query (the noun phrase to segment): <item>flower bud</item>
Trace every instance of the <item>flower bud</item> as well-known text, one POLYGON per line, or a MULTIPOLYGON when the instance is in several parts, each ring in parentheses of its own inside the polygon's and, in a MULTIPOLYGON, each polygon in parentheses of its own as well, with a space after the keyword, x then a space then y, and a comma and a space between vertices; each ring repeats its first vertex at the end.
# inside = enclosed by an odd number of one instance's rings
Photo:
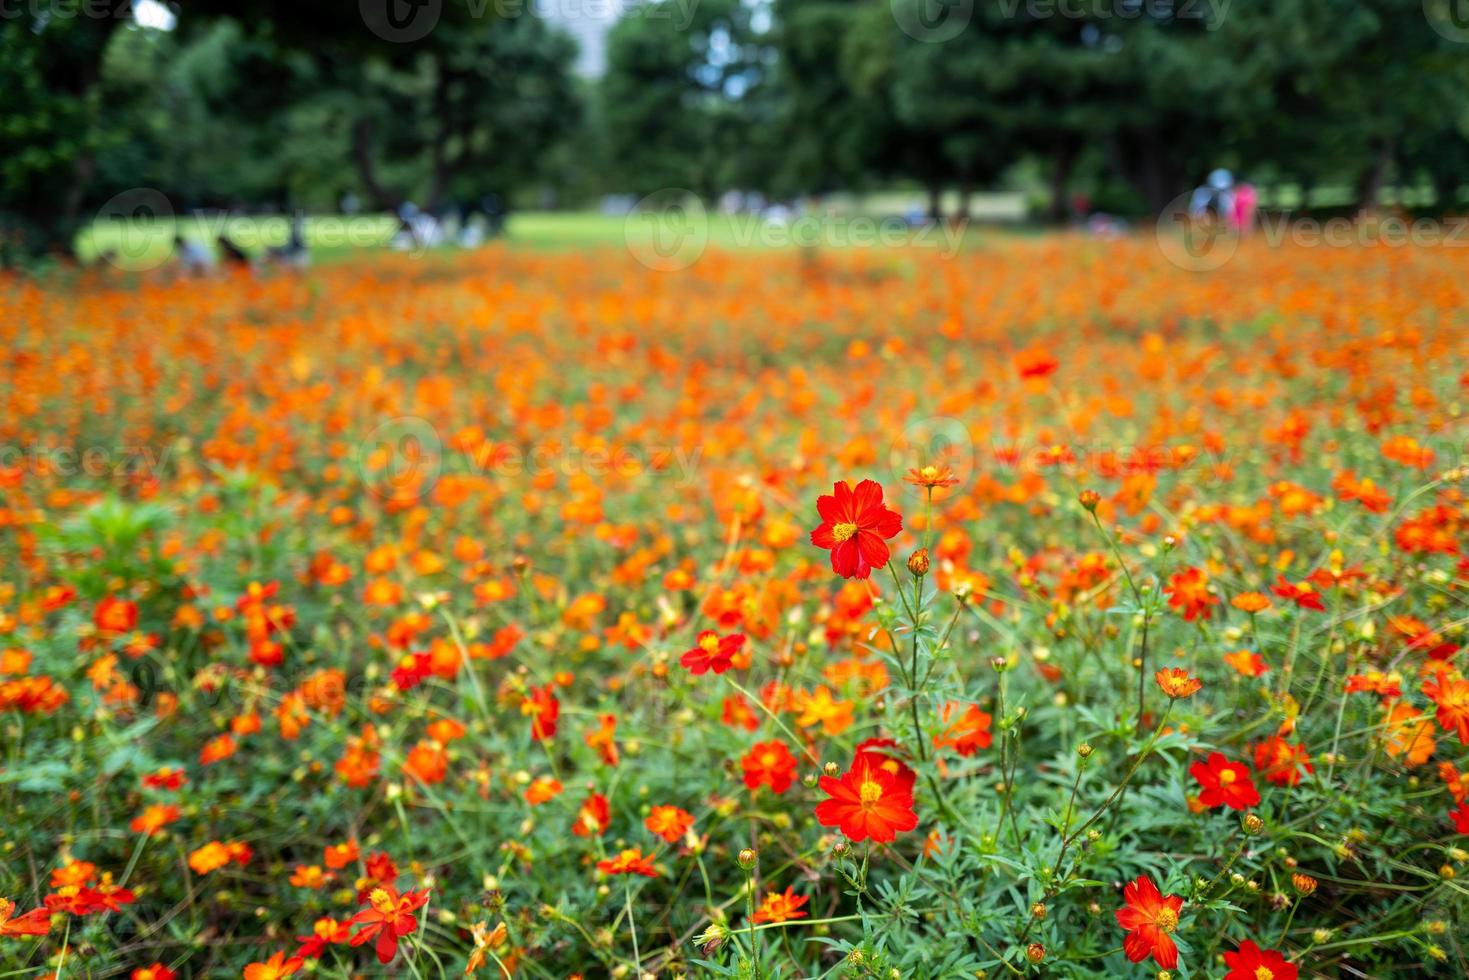
POLYGON ((753 869, 757 862, 757 855, 754 849, 746 848, 738 852, 737 861, 739 867, 747 871, 753 869))
POLYGON ((1088 743, 1082 743, 1077 749, 1077 754, 1080 759, 1088 759, 1094 751, 1088 743))
POLYGON ((1248 813, 1242 818, 1241 822, 1242 828, 1245 833, 1253 836, 1258 834, 1262 831, 1264 826, 1263 821, 1259 816, 1253 813, 1248 813))
POLYGON ((1040 920, 1045 918, 1047 914, 1047 908, 1045 904, 1041 902, 1036 902, 1031 907, 1031 914, 1034 919, 1040 920))
POLYGON ((1318 884, 1317 880, 1310 876, 1302 873, 1296 873, 1291 876, 1292 884, 1296 891, 1303 897, 1311 895, 1316 889, 1318 884))
POLYGON ((1087 489, 1081 492, 1078 499, 1082 507, 1089 512, 1095 513, 1101 499, 1100 494, 1094 490, 1087 489))
POLYGON ((912 576, 919 577, 926 575, 930 567, 930 557, 927 549, 922 548, 911 554, 906 564, 912 576))
POLYGON ((1044 960, 1046 953, 1045 947, 1039 943, 1032 943, 1028 945, 1026 952, 1027 959, 1034 964, 1039 964, 1044 960))

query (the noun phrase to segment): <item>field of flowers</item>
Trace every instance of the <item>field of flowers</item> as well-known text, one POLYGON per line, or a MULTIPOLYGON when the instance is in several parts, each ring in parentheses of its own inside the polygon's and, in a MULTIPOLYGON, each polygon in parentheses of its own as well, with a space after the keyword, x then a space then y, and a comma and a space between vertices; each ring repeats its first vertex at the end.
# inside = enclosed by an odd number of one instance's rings
POLYGON ((1252 980, 1469 975, 1469 681, 1463 672, 1469 588, 1469 256, 1450 248, 1244 246, 1225 266, 1204 275, 1171 265, 1151 242, 1052 237, 984 242, 949 259, 918 249, 710 252, 683 271, 651 270, 620 250, 538 254, 498 247, 454 258, 364 258, 298 275, 0 283, 0 556, 0 977, 303 977, 1189 977, 1252 980))

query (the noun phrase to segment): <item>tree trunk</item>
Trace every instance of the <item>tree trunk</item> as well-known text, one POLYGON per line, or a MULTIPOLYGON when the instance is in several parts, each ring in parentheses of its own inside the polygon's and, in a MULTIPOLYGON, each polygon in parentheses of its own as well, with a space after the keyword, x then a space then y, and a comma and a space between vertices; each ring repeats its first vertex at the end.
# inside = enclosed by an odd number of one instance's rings
POLYGON ((942 219, 942 186, 940 182, 934 181, 928 185, 928 216, 931 221, 937 223, 942 219))
POLYGON ((1365 212, 1375 212, 1379 204, 1379 198, 1384 187, 1389 170, 1393 162, 1393 146, 1390 140, 1384 140, 1380 145, 1375 159, 1371 167, 1364 176, 1358 190, 1359 208, 1365 212))
POLYGON ((1078 146, 1073 140, 1063 140, 1056 149, 1051 172, 1050 187, 1050 200, 1044 220, 1051 224, 1064 224, 1068 213, 1068 203, 1066 197, 1066 191, 1078 154, 1078 146))
POLYGON ((969 221, 972 192, 972 182, 968 177, 964 177, 960 183, 955 213, 955 223, 962 228, 969 221))
POLYGON ((353 128, 353 158, 355 167, 365 190, 377 209, 395 212, 403 202, 403 198, 382 185, 377 176, 372 154, 372 124, 368 119, 362 118, 357 120, 353 128))

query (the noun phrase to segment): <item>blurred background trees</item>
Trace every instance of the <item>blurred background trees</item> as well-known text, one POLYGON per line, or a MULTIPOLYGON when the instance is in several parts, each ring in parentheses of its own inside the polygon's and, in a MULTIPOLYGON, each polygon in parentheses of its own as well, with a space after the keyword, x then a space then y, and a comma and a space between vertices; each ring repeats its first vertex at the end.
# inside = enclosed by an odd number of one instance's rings
POLYGON ((1220 165, 1261 184, 1336 189, 1342 205, 1375 204, 1386 187, 1417 189, 1416 204, 1441 210, 1459 209, 1469 153, 1469 110, 1458 95, 1469 81, 1469 39, 1430 21, 1420 0, 1277 0, 1267 5, 1198 0, 967 0, 944 7, 935 0, 659 0, 626 7, 604 33, 604 70, 577 75, 566 9, 514 0, 442 0, 429 30, 407 30, 335 0, 199 0, 168 6, 148 0, 26 0, 0 15, 0 250, 64 250, 102 202, 131 187, 156 188, 177 207, 335 210, 349 197, 371 210, 393 210, 408 200, 432 210, 493 195, 525 205, 585 206, 607 196, 681 187, 711 200, 733 188, 783 200, 881 188, 921 192, 935 218, 949 205, 966 214, 969 192, 1004 187, 1031 192, 1044 218, 1062 220, 1075 193, 1124 216, 1156 213, 1220 165))

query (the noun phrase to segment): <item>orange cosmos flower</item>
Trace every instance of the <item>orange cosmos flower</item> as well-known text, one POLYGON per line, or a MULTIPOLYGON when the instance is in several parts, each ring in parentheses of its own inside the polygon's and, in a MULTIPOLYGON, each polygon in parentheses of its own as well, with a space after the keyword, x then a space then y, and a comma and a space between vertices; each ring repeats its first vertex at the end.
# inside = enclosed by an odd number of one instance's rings
POLYGON ((1259 677, 1269 672, 1269 667, 1259 655, 1247 650, 1241 650, 1223 655, 1224 662, 1240 674, 1247 677, 1259 677))
POLYGON ((820 825, 838 827, 851 841, 858 842, 871 838, 874 842, 885 843, 893 841, 897 833, 913 830, 917 824, 911 787, 905 787, 899 777, 875 764, 871 757, 859 757, 851 769, 840 777, 822 776, 818 785, 830 798, 817 805, 815 814, 820 825))
POLYGON ((610 824, 610 811, 606 797, 598 793, 592 793, 585 799, 578 812, 577 818, 572 827, 572 832, 577 836, 588 836, 605 834, 610 824))
POLYGON ((324 847, 323 862, 328 869, 339 870, 358 860, 360 851, 358 843, 353 839, 343 843, 328 846, 324 847))
POLYGON ((1253 767, 1266 781, 1275 785, 1288 786, 1299 785, 1303 771, 1308 774, 1314 771, 1304 744, 1292 745, 1278 735, 1266 739, 1253 747, 1253 767))
POLYGON ((953 474, 951 467, 945 464, 941 465, 930 464, 917 468, 912 468, 904 479, 910 484, 927 489, 946 488, 957 485, 959 481, 953 474))
POLYGON ((155 962, 149 966, 135 969, 130 975, 130 980, 175 980, 177 974, 159 962, 155 962))
POLYGON ((1219 752, 1209 754, 1207 761, 1193 763, 1189 770, 1201 787, 1199 798, 1202 805, 1209 808, 1225 806, 1238 810, 1243 810, 1260 803, 1260 797, 1246 766, 1241 763, 1230 762, 1219 752))
POLYGON ((546 776, 541 776, 532 781, 523 795, 526 801, 533 806, 539 805, 553 799, 562 792, 563 787, 559 780, 546 776))
POLYGON ((136 628, 138 620, 138 606, 129 600, 123 600, 108 595, 99 602, 94 612, 94 624, 98 631, 105 635, 117 635, 129 633, 136 628))
POLYGON ((833 495, 821 495, 816 505, 823 522, 809 534, 812 544, 831 551, 830 560, 833 571, 845 578, 869 578, 872 569, 887 564, 890 554, 886 541, 902 531, 902 516, 883 505, 883 488, 871 479, 861 481, 854 490, 844 482, 833 484, 833 495))
POLYGON ((304 963, 298 958, 286 959, 285 952, 276 952, 267 961, 251 963, 244 968, 243 980, 281 980, 297 972, 304 963))
POLYGON ((754 923, 780 923, 806 917, 807 913, 801 909, 809 900, 808 896, 796 896, 792 887, 788 887, 783 893, 767 893, 753 916, 754 923))
POLYGON ((1192 621, 1198 618, 1209 619, 1212 614, 1212 607, 1218 604, 1219 600, 1208 591, 1208 578, 1201 569, 1190 567, 1172 575, 1163 592, 1169 596, 1169 605, 1180 611, 1186 621, 1192 621))
POLYGON ((622 849, 616 857, 599 861, 597 865, 598 870, 608 874, 636 874, 651 878, 655 878, 659 876, 652 863, 651 856, 644 856, 639 848, 622 849))
POLYGON ((777 795, 788 789, 793 781, 797 762, 784 743, 778 740, 755 744, 741 759, 745 785, 753 791, 763 784, 769 786, 777 795))
POLYGON ((1191 696, 1201 689, 1202 681, 1189 675, 1186 670, 1179 668, 1166 668, 1158 670, 1155 674, 1155 681, 1162 692, 1172 700, 1183 699, 1191 696))
POLYGON ((1140 876, 1125 886, 1123 895, 1125 906, 1115 912, 1117 923, 1128 932, 1124 939, 1124 951, 1130 962, 1139 963, 1151 956, 1160 967, 1170 970, 1177 966, 1178 950, 1171 935, 1178 926, 1183 899, 1176 895, 1163 896, 1152 880, 1146 876, 1140 876))
POLYGON ((1423 692, 1437 707, 1436 717, 1439 724, 1448 732, 1456 732, 1461 742, 1469 745, 1469 680, 1441 675, 1424 683, 1423 692))
POLYGON ((179 808, 174 804, 161 805, 155 804, 147 807, 143 813, 133 819, 129 825, 131 830, 146 836, 151 836, 169 824, 178 820, 181 815, 179 808))
POLYGON ((218 841, 212 841, 191 852, 188 859, 189 866, 196 874, 204 875, 227 865, 230 861, 230 854, 228 848, 222 843, 218 841))
POLYGON ((933 736, 933 744, 936 749, 952 748, 962 757, 972 756, 977 750, 990 748, 992 741, 991 727, 992 716, 974 704, 964 705, 957 702, 947 702, 941 711, 940 718, 945 727, 942 732, 933 736), (963 714, 951 721, 952 716, 963 707, 963 714))
POLYGON ((653 807, 645 821, 645 826, 648 831, 663 838, 667 843, 673 843, 683 836, 695 821, 693 815, 675 806, 660 805, 653 807))
POLYGON ((604 713, 599 716, 599 726, 596 730, 588 732, 584 735, 584 742, 596 751, 605 765, 616 766, 619 760, 619 754, 615 739, 617 720, 613 713, 604 713))
POLYGON ((1231 605, 1247 613, 1255 614, 1270 608, 1272 604, 1269 598, 1258 592, 1244 592, 1231 599, 1231 605))
POLYGON ((417 931, 418 921, 415 912, 428 902, 429 890, 410 891, 400 896, 392 885, 385 884, 372 890, 366 899, 369 907, 360 911, 349 920, 349 925, 363 926, 351 939, 351 946, 358 946, 375 939, 374 949, 380 963, 387 964, 396 953, 399 940, 417 931))

